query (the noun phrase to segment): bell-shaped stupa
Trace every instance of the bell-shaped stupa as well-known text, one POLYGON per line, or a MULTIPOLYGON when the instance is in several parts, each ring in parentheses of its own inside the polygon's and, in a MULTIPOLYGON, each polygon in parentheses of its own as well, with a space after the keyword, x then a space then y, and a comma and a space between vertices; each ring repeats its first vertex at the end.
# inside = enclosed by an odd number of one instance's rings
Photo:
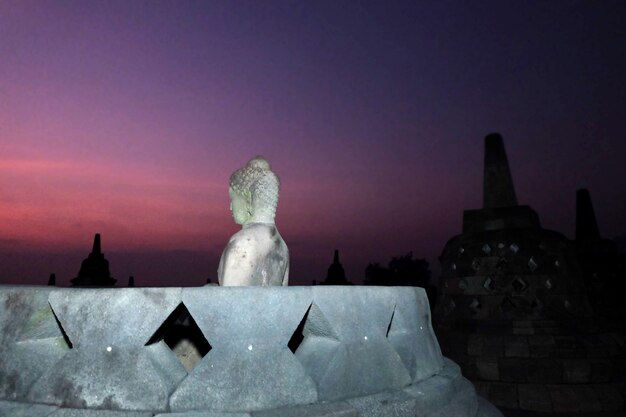
POLYGON ((537 214, 530 206, 518 204, 502 138, 499 134, 489 134, 485 140, 483 209, 465 211, 463 217, 463 233, 448 240, 440 259, 442 271, 439 283, 439 302, 434 313, 435 329, 444 354, 458 363, 467 377, 474 382, 479 392, 500 407, 541 412, 590 412, 623 408, 624 402, 618 381, 623 375, 623 338, 604 327, 590 306, 582 271, 574 244, 562 234, 542 228, 537 214))
POLYGON ((116 280, 110 276, 109 268, 109 264, 101 250, 101 243, 100 234, 95 234, 92 251, 82 263, 77 277, 71 280, 72 286, 91 287, 102 287, 115 286, 116 280))

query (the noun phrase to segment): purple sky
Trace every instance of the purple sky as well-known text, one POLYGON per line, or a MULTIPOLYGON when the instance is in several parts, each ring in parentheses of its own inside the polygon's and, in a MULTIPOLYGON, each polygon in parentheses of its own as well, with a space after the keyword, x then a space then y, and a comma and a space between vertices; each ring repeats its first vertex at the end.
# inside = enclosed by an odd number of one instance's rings
POLYGON ((94 233, 99 231, 112 274, 123 283, 133 274, 138 285, 198 285, 216 276, 217 262, 229 236, 238 231, 228 211, 228 175, 258 153, 266 157, 283 182, 276 223, 291 251, 292 283, 323 280, 335 248, 339 249, 348 279, 359 282, 369 261, 387 262, 391 256, 411 252, 434 263, 449 238, 461 231, 462 210, 481 207, 483 137, 494 130, 503 134, 519 201, 536 209, 544 226, 573 237, 576 188, 589 187, 602 233, 607 238, 626 234, 626 2, 620 1, 341 2, 333 1, 116 2, 26 1, 0 3, 0 283, 44 283, 53 271, 62 286, 74 277, 90 249, 94 233))

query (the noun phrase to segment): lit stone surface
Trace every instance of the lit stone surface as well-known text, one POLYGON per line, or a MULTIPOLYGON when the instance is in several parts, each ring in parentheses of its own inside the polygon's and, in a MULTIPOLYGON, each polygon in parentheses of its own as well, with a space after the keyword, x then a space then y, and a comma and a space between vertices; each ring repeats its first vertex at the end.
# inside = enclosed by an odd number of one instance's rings
MULTIPOLYGON (((53 289, 33 297, 33 288, 0 287, 1 346, 14 346, 23 335, 61 338, 64 330, 70 343, 56 360, 44 367, 36 359, 31 362, 41 377, 20 398, 13 400, 13 391, 0 395, 0 415, 4 417, 146 417, 154 415, 180 417, 362 417, 447 415, 453 417, 498 416, 482 406, 471 384, 461 376, 458 366, 442 357, 431 327, 427 299, 423 289, 402 287, 226 287, 185 288, 53 289), (183 309, 182 302, 212 348, 188 375, 169 347, 159 338, 183 309), (39 325, 33 326, 32 314, 48 304, 48 311, 59 318, 60 328, 56 323, 36 320, 39 325), (15 312, 23 312, 23 320, 15 319, 15 312)), ((11 363, 16 358, 29 352, 18 344, 16 350, 3 350, 2 363, 11 363)), ((0 382, 12 388, 6 374, 0 374, 0 382)), ((22 362, 27 373, 29 362, 22 362)))
POLYGON ((73 346, 69 351, 34 384, 27 397, 30 401, 79 408, 104 408, 116 410, 165 410, 170 392, 185 376, 186 372, 173 353, 161 344, 144 346, 161 324, 180 302, 180 288, 159 289, 141 288, 125 289, 78 289, 56 290, 50 294, 49 303, 73 346))

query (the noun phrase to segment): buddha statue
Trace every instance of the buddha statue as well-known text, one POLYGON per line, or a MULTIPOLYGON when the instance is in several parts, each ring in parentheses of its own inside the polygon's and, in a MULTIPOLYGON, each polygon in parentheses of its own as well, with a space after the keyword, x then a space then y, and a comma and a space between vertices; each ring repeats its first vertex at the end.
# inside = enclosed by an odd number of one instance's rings
POLYGON ((235 222, 242 226, 241 230, 231 237, 221 257, 218 269, 218 281, 221 286, 274 285, 288 285, 289 257, 288 248, 277 230, 274 220, 278 201, 280 181, 271 169, 269 164, 263 157, 255 157, 242 168, 234 172, 230 177, 229 192, 231 203, 230 208, 235 222))

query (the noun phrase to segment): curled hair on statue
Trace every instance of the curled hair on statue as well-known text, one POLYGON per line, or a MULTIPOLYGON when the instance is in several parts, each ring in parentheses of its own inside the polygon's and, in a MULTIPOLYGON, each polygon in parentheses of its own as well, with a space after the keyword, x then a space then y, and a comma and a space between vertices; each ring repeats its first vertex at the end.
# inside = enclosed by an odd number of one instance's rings
POLYGON ((251 208, 253 212, 258 214, 262 212, 274 218, 277 206, 280 187, 280 182, 275 173, 271 171, 270 165, 262 156, 257 156, 249 161, 244 167, 234 172, 230 178, 230 186, 232 190, 248 199, 251 208))

